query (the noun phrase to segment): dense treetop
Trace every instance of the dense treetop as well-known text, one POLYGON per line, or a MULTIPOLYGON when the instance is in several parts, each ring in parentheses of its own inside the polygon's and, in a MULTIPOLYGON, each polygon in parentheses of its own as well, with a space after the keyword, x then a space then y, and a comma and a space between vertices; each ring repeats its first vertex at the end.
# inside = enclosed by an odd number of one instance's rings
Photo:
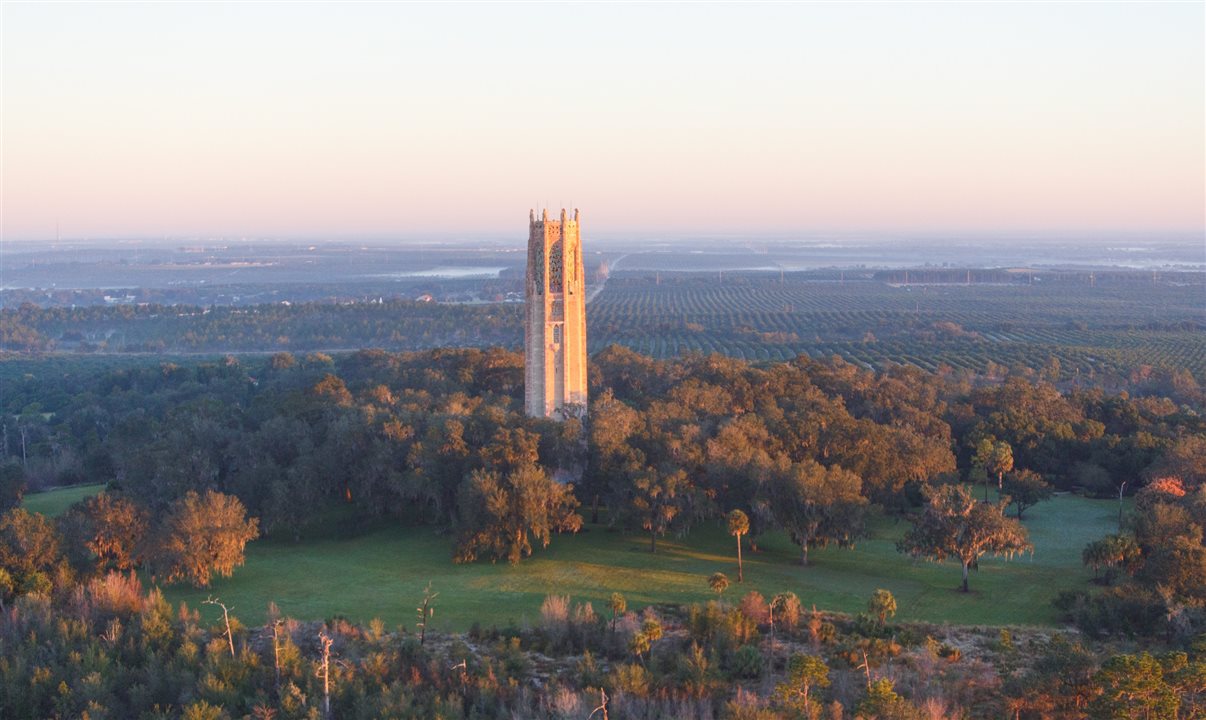
POLYGON ((744 596, 737 609, 728 605, 729 577, 716 574, 717 602, 679 617, 628 613, 615 601, 616 623, 552 598, 537 633, 489 633, 458 677, 444 672, 469 656, 449 645, 427 651, 403 634, 328 624, 204 630, 191 610, 175 610, 115 572, 142 567, 156 579, 204 584, 240 565, 244 545, 259 533, 297 540, 328 520, 334 507, 356 524, 371 519, 427 526, 456 538, 452 561, 520 562, 590 518, 650 538, 719 520, 751 550, 772 527, 785 529, 806 562, 809 546, 856 544, 868 513, 882 511, 912 520, 901 551, 923 557, 957 557, 966 574, 984 554, 1026 551, 1028 543, 1022 523, 1006 515, 1010 501, 979 502, 979 486, 1015 494, 1016 515, 1054 490, 1135 496, 1135 510, 1113 535, 1085 549, 1085 560, 1118 586, 1060 597, 1060 608, 1089 634, 1161 636, 1173 653, 1106 657, 1058 640, 1035 641, 1033 664, 1002 643, 989 661, 957 666, 985 690, 950 696, 973 716, 1118 716, 1136 702, 1127 683, 1144 683, 1150 717, 1191 717, 1200 703, 1198 635, 1205 630, 1206 427, 1194 399, 1118 393, 1052 382, 1022 369, 997 379, 898 366, 876 373, 838 358, 757 364, 714 354, 659 361, 613 345, 592 358, 590 411, 584 421, 538 421, 522 415, 522 357, 502 349, 351 353, 133 364, 87 372, 32 373, 5 382, 1 499, 13 506, 25 486, 82 480, 107 482, 107 491, 52 521, 17 507, 0 515, 0 644, 19 663, 0 664, 4 703, 19 717, 78 711, 222 717, 222 712, 319 716, 317 672, 334 673, 333 702, 346 717, 379 713, 489 717, 512 712, 553 717, 547 695, 529 696, 500 680, 526 678, 527 651, 596 653, 561 697, 582 704, 599 686, 616 695, 616 707, 670 717, 688 701, 731 717, 776 717, 825 709, 834 717, 915 717, 929 682, 967 688, 954 678, 957 649, 888 628, 888 597, 878 597, 873 614, 854 619, 802 618, 798 600, 744 596), (751 698, 723 690, 723 682, 771 677, 780 691, 751 698), (71 653, 98 657, 119 649, 124 663, 79 675, 71 653), (812 659, 791 659, 759 641, 775 631, 812 659), (893 681, 880 672, 863 689, 860 662, 871 669, 900 655, 893 681), (28 661, 40 651, 30 632, 50 640, 56 660, 28 661), (1049 664, 1080 674, 1053 682, 1049 664), (331 647, 345 659, 331 666, 331 647))

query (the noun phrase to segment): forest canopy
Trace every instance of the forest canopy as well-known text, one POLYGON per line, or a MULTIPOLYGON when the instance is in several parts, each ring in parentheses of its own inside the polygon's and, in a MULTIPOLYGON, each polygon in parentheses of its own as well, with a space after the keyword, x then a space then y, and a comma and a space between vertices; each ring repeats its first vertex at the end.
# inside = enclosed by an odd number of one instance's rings
POLYGON ((0 663, 0 678, 16 716, 41 716, 52 707, 146 713, 162 702, 182 702, 192 717, 223 717, 220 707, 296 718, 316 715, 320 696, 348 717, 368 717, 412 703, 430 713, 555 717, 546 695, 504 688, 497 680, 529 677, 531 653, 580 653, 582 666, 559 697, 580 708, 600 687, 615 695, 613 711, 690 706, 731 717, 786 717, 795 712, 915 717, 933 677, 974 717, 1082 717, 1084 707, 1111 718, 1132 669, 1164 708, 1190 718, 1199 706, 1197 636, 1206 631, 1204 526, 1206 447, 1201 408, 1156 395, 1115 394, 1018 372, 996 379, 898 366, 876 373, 838 358, 757 364, 718 355, 659 360, 612 346, 592 358, 588 416, 558 424, 522 414, 522 356, 505 350, 378 351, 130 364, 91 371, 28 373, 3 397, 3 514, 0 518, 0 639, 8 658, 36 652, 24 633, 39 632, 64 656, 120 645, 128 663, 85 681, 66 660, 45 671, 0 663), (786 531, 806 564, 811 546, 855 546, 874 512, 910 521, 901 552, 922 557, 958 557, 965 575, 984 554, 1025 552, 1030 545, 1017 515, 1057 491, 1113 498, 1134 494, 1134 509, 1115 534, 1085 548, 1085 563, 1103 572, 1104 590, 1061 595, 1059 609, 1089 636, 1165 638, 1174 652, 1106 656, 1059 639, 1031 640, 1034 660, 1023 663, 1005 639, 992 647, 993 669, 918 631, 891 627, 894 598, 877 590, 864 616, 841 618, 801 609, 799 598, 746 593, 735 607, 725 597, 736 584, 720 572, 710 582, 716 601, 678 611, 629 613, 623 597, 612 598, 610 618, 551 595, 534 630, 473 631, 481 650, 470 660, 455 642, 430 650, 405 631, 276 620, 253 632, 234 619, 207 632, 188 608, 174 609, 127 572, 202 586, 240 566, 245 545, 262 533, 290 542, 319 530, 335 510, 355 524, 372 521, 421 526, 453 538, 450 562, 519 562, 589 521, 647 537, 654 552, 660 537, 704 523, 722 524, 742 551, 776 528, 786 531), (26 487, 103 481, 107 490, 52 520, 17 506, 26 487), (723 683, 780 676, 774 694, 744 695, 723 683), (860 690, 861 673, 889 662, 897 669, 860 690), (791 658, 775 653, 775 635, 809 651, 791 658), (172 652, 171 678, 159 677, 155 657, 172 652), (963 672, 976 677, 981 691, 957 693, 963 672), (1051 681, 1055 666, 1073 668, 1079 680, 1051 681), (434 661, 465 670, 452 685, 434 661), (69 684, 55 693, 37 683, 42 675, 69 684), (1005 494, 993 504, 977 500, 981 487, 1005 494), (78 633, 50 618, 70 616, 78 633))

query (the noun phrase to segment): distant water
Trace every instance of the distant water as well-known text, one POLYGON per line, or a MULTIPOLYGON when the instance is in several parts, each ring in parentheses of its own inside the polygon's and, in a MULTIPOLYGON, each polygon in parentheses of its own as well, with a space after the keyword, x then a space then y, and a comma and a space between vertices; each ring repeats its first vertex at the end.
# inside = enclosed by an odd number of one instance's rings
POLYGON ((386 278, 449 278, 453 279, 474 278, 490 278, 497 277, 507 267, 457 266, 442 266, 428 269, 411 271, 403 271, 373 275, 369 277, 386 278))
MULTIPOLYGON (((152 297, 172 302, 222 302, 231 294, 274 302, 280 286, 381 284, 371 292, 387 293, 394 284, 522 278, 526 238, 513 236, 505 242, 473 243, 284 243, 229 242, 200 244, 102 242, 0 243, 0 291, 33 288, 52 290, 154 288, 167 292, 152 297)), ((589 273, 605 261, 613 271, 786 272, 831 268, 866 269, 913 267, 1131 269, 1153 271, 1206 269, 1206 239, 1200 234, 1169 236, 1122 233, 1083 237, 892 236, 815 234, 681 236, 672 238, 633 234, 585 238, 589 273)))

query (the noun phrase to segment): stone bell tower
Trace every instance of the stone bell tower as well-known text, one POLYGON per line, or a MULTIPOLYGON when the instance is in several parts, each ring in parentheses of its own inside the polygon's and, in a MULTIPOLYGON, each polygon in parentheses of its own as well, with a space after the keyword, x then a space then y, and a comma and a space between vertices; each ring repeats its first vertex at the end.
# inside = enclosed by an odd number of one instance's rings
POLYGON ((528 416, 562 419, 570 415, 584 412, 587 404, 587 369, 584 272, 581 248, 578 210, 574 210, 572 220, 562 208, 559 220, 550 220, 547 209, 538 220, 533 209, 530 213, 525 290, 525 409, 528 416))

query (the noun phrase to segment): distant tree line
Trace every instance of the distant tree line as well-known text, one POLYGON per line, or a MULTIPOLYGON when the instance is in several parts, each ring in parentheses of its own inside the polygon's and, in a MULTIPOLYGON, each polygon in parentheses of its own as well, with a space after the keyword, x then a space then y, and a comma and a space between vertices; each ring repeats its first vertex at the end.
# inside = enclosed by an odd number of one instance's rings
POLYGON ((521 306, 516 304, 445 304, 392 299, 379 302, 320 302, 263 304, 247 307, 223 305, 207 306, 153 304, 41 308, 29 303, 0 310, 0 347, 15 352, 47 351, 62 348, 83 351, 140 352, 218 352, 235 351, 350 348, 376 346, 416 349, 446 346, 518 345, 522 337, 521 306))
POLYGON ((1036 284, 1113 285, 1150 286, 1163 282, 1186 283, 1203 283, 1204 273, 1188 271, 1090 270, 1072 270, 981 268, 922 267, 919 268, 880 270, 873 274, 874 279, 889 283, 942 284, 1036 284))

